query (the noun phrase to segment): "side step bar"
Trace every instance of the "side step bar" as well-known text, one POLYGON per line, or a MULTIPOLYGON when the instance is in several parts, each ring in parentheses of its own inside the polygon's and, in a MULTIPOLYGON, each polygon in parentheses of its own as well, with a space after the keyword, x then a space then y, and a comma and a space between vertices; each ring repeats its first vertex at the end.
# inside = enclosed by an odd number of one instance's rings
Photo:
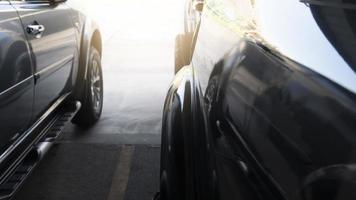
POLYGON ((52 142, 56 140, 60 135, 67 122, 70 122, 77 113, 81 107, 81 103, 78 101, 71 103, 64 106, 64 112, 60 113, 59 116, 55 122, 48 131, 47 136, 46 134, 45 141, 48 142, 52 142))
POLYGON ((57 113, 50 122, 47 127, 43 131, 46 133, 41 133, 43 136, 39 142, 31 149, 20 163, 15 169, 9 177, 0 186, 0 200, 7 200, 11 199, 16 192, 22 185, 27 177, 29 176, 36 166, 45 156, 48 153, 54 142, 60 135, 63 129, 67 122, 71 121, 71 120, 79 110, 81 106, 80 102, 76 102, 68 103, 63 106, 57 113))

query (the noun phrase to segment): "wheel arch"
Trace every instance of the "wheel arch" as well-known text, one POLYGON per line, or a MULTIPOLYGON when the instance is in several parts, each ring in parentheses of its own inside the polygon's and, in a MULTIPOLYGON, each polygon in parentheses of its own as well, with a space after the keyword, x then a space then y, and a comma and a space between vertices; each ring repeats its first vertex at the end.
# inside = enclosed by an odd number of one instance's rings
MULTIPOLYGON (((163 111, 162 134, 164 134, 163 130, 164 131, 173 131, 170 133, 177 134, 184 134, 184 132, 191 130, 191 123, 188 123, 192 118, 194 106, 194 94, 193 74, 192 70, 190 66, 184 66, 182 70, 177 73, 170 85, 166 98, 163 111), (173 130, 165 130, 168 128, 176 128, 173 130), (177 121, 178 119, 179 116, 179 120, 185 120, 183 121, 177 121)), ((180 143, 181 146, 186 144, 180 143)))
POLYGON ((90 49, 92 47, 96 48, 99 52, 101 57, 102 55, 102 50, 103 52, 102 43, 102 35, 99 27, 94 21, 89 18, 87 18, 84 25, 83 24, 80 42, 79 58, 78 71, 76 77, 76 79, 73 94, 73 98, 80 101, 83 95, 83 91, 85 86, 85 82, 87 79, 87 74, 89 62, 90 49))
MULTIPOLYGON (((193 71, 191 66, 184 66, 176 75, 169 88, 164 105, 162 125, 162 139, 161 162, 161 182, 164 172, 163 170, 169 171, 171 167, 179 174, 173 179, 179 179, 177 183, 181 186, 180 191, 177 185, 169 187, 167 188, 174 188, 174 192, 169 193, 173 196, 172 198, 178 198, 182 194, 186 199, 190 199, 187 195, 193 194, 193 174, 194 168, 192 160, 192 146, 193 124, 193 111, 195 105, 193 71), (177 194, 179 196, 175 196, 171 194, 177 194)), ((171 178, 165 174, 164 177, 169 184, 171 178)))

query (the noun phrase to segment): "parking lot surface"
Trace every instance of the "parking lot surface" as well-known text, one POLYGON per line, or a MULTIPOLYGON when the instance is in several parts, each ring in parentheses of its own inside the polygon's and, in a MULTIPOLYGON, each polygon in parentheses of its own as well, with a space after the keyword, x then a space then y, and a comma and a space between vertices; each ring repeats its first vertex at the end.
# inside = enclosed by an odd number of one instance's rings
POLYGON ((104 92, 104 106, 101 120, 93 127, 86 130, 80 129, 69 123, 55 145, 29 178, 15 197, 16 200, 70 200, 74 199, 99 200, 121 200, 150 199, 158 189, 161 117, 165 95, 173 75, 174 38, 182 23, 181 12, 178 8, 182 7, 180 1, 172 1, 154 0, 150 1, 140 0, 123 1, 105 0, 101 1, 80 1, 86 5, 87 10, 98 23, 103 31, 103 52, 104 92))

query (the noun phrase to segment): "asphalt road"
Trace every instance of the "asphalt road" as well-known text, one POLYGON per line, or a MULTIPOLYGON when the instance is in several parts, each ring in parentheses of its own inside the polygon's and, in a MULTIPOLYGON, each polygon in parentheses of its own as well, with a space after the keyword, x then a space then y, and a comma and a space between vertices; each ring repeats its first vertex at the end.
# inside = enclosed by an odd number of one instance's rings
POLYGON ((69 123, 65 129, 63 134, 57 143, 29 178, 16 196, 14 200, 69 200, 73 199, 114 200, 138 200, 150 199, 158 189, 161 118, 164 100, 169 84, 173 77, 174 41, 175 35, 181 30, 182 18, 182 1, 174 0, 103 0, 99 1, 89 0, 73 1, 69 4, 85 6, 90 16, 98 22, 101 28, 103 37, 104 106, 102 118, 95 126, 87 130, 82 130, 69 123))
MULTIPOLYGON (((103 52, 104 90, 104 108, 102 118, 98 124, 89 131, 89 134, 151 134, 153 135, 160 134, 162 109, 165 97, 169 84, 173 77, 174 51, 174 40, 176 35, 181 29, 183 22, 182 15, 182 0, 132 0, 128 1, 124 0, 103 0, 98 3, 92 0, 84 1, 86 5, 86 9, 89 15, 96 20, 101 28, 103 37, 103 52)), ((66 132, 75 132, 74 128, 68 128, 66 132)))

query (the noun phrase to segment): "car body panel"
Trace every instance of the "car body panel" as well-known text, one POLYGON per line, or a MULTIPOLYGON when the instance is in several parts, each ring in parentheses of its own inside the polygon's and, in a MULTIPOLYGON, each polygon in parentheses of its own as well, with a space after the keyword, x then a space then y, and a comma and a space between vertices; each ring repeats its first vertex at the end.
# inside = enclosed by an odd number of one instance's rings
MULTIPOLYGON (((267 47, 269 51, 274 51, 274 53, 290 59, 303 65, 337 83, 355 93, 356 89, 355 73, 352 69, 352 66, 347 63, 329 40, 330 38, 320 28, 314 17, 315 13, 320 7, 311 9, 299 1, 281 1, 277 0, 259 1, 239 0, 235 1, 221 0, 208 0, 203 11, 201 28, 199 33, 200 41, 195 48, 197 48, 201 45, 210 45, 211 48, 203 46, 206 52, 211 54, 206 56, 207 63, 204 65, 207 70, 212 71, 213 67, 222 56, 232 49, 233 45, 237 45, 240 39, 247 38, 267 47), (213 43, 204 42, 204 37, 214 37, 209 41, 213 43), (289 8, 295 8, 293 12, 289 12, 289 8), (282 19, 278 16, 287 16, 282 19), (273 6, 278 4, 278 8, 273 6), (210 26, 204 29, 204 26, 210 26), (253 4, 248 2, 256 2, 253 4)), ((352 34, 351 26, 347 27, 344 23, 340 29, 346 27, 344 34, 352 34)), ((334 12, 341 12, 343 11, 335 8, 334 12)), ((194 62, 204 62, 203 59, 195 58, 200 60, 194 62)), ((347 18, 339 21, 345 23, 347 18)), ((334 23, 340 22, 334 19, 334 23)), ((338 17, 335 13, 334 18, 338 17)), ((336 30, 333 34, 337 34, 336 30)), ((353 46, 352 42, 349 46, 353 46)))
POLYGON ((79 67, 78 68, 78 72, 76 76, 75 83, 76 87, 73 93, 74 98, 78 98, 83 96, 82 92, 84 91, 84 84, 86 80, 87 82, 89 60, 90 48, 93 46, 98 49, 101 55, 102 53, 102 45, 101 36, 98 25, 92 20, 88 18, 83 25, 82 29, 80 48, 80 54, 78 62, 79 67))
MULTIPOLYGON (((193 143, 202 143, 194 147, 197 154, 193 159, 201 157, 212 157, 216 162, 202 162, 195 165, 195 175, 208 168, 217 177, 213 180, 217 194, 216 199, 236 199, 244 191, 251 190, 245 199, 316 199, 352 199, 355 194, 355 172, 354 168, 356 143, 356 70, 355 59, 354 7, 348 8, 330 0, 320 4, 305 4, 299 1, 267 0, 206 0, 202 13, 191 65, 194 77, 198 100, 192 105, 193 115, 201 117, 207 129, 204 134, 192 131, 184 134, 199 135, 193 143), (208 143, 212 150, 199 154, 200 149, 205 149, 208 143), (213 140, 209 143, 205 142, 207 137, 213 140), (243 189, 246 185, 250 185, 250 189, 243 189), (203 105, 196 103, 203 101, 203 105)), ((195 180, 199 188, 201 178, 195 180)))
POLYGON ((0 12, 1 18, 0 24, 1 28, 0 41, 1 50, 0 55, 0 127, 1 133, 0 154, 3 155, 8 147, 14 142, 29 128, 32 115, 34 88, 34 80, 31 60, 29 52, 29 47, 19 18, 15 9, 7 2, 0 1, 0 12))
MULTIPOLYGON (((192 145, 193 139, 191 134, 181 134, 183 133, 190 132, 193 128, 195 123, 193 120, 191 106, 194 101, 193 82, 192 69, 188 67, 184 67, 177 75, 170 86, 167 98, 166 98, 164 107, 165 109, 162 121, 162 129, 166 131, 166 135, 162 137, 162 141, 169 144, 168 150, 178 156, 168 158, 162 156, 161 165, 162 168, 169 169, 172 165, 175 169, 182 170, 187 169, 187 175, 181 175, 179 184, 183 186, 185 191, 190 191, 189 196, 186 196, 182 193, 177 195, 175 198, 180 198, 177 196, 187 199, 192 199, 193 183, 192 185, 193 175, 193 163, 191 159, 184 163, 184 158, 187 157, 192 158, 193 156, 192 145)), ((168 175, 172 172, 168 171, 162 181, 169 182, 173 179, 168 175)))
POLYGON ((43 3, 33 2, 16 2, 10 2, 17 10, 23 24, 24 30, 26 30, 28 25, 31 25, 37 23, 46 27, 39 39, 36 35, 27 34, 32 54, 35 71, 36 84, 35 87, 35 94, 34 117, 35 119, 42 115, 50 106, 57 99, 62 95, 70 91, 72 84, 72 79, 71 75, 73 69, 74 59, 77 54, 77 42, 75 35, 75 31, 70 14, 71 9, 67 5, 63 3, 54 4, 42 2, 43 3))
POLYGON ((0 125, 1 132, 0 151, 0 185, 13 175, 14 171, 29 154, 38 144, 47 134, 54 122, 59 119, 60 114, 67 111, 72 112, 73 107, 78 112, 80 97, 85 85, 89 51, 93 44, 102 54, 101 39, 99 27, 79 10, 69 7, 66 2, 48 3, 49 1, 0 1, 1 30, 0 37, 0 125), (36 22, 45 26, 45 30, 41 38, 27 33, 27 26, 36 22))

